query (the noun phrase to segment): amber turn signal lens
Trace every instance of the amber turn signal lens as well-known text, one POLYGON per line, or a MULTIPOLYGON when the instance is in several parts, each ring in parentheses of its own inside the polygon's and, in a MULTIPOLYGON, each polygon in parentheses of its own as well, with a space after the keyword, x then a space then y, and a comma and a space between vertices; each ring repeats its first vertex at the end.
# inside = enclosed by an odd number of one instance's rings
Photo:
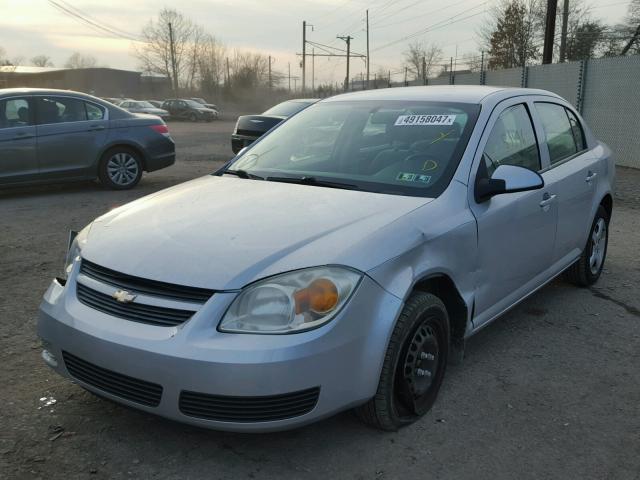
POLYGON ((294 297, 296 309, 296 315, 308 311, 320 314, 324 314, 329 312, 337 306, 339 298, 337 287, 331 280, 325 278, 321 278, 313 281, 309 286, 294 293, 294 297))

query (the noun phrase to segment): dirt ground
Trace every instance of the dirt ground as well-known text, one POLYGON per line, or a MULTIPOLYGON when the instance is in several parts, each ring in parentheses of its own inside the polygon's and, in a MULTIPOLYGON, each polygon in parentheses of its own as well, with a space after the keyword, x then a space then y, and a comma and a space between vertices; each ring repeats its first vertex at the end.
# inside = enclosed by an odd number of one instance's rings
POLYGON ((146 194, 210 172, 231 156, 228 139, 234 121, 222 121, 209 124, 170 123, 170 128, 179 148, 176 166, 145 176, 137 189, 127 192, 108 191, 93 183, 18 189, 0 193, 0 479, 231 479, 256 478, 279 479, 409 479, 640 479, 640 226, 640 171, 618 169, 618 185, 606 271, 593 289, 579 289, 557 280, 471 339, 463 365, 450 368, 435 409, 415 424, 396 433, 383 433, 364 427, 348 412, 303 429, 275 434, 247 435, 216 432, 181 425, 99 399, 53 373, 41 359, 35 327, 38 304, 52 277, 61 272, 68 230, 84 226, 101 213, 146 194))

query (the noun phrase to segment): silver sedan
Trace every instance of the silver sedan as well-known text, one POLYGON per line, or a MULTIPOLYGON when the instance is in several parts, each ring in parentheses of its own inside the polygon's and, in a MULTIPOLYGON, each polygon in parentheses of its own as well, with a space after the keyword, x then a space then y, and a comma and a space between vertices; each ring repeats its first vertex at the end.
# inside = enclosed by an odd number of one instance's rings
POLYGON ((37 330, 44 343, 43 358, 54 370, 92 392, 118 402, 179 421, 215 429, 253 432, 292 428, 353 408, 366 423, 390 431, 416 421, 434 405, 448 364, 462 361, 467 339, 562 272, 575 285, 586 286, 597 281, 604 265, 612 206, 614 166, 609 149, 595 138, 574 107, 557 95, 541 90, 477 87, 412 87, 352 93, 323 100, 286 120, 214 174, 169 189, 108 212, 83 229, 71 242, 64 277, 53 280, 41 305, 37 330))

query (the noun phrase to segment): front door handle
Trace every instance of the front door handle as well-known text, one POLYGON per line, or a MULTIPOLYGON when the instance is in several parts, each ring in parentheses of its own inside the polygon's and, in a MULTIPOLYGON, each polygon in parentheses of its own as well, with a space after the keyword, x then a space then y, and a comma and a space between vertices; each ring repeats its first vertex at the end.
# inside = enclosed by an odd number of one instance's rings
POLYGON ((557 195, 553 194, 545 193, 543 196, 543 200, 539 203, 540 207, 544 209, 543 210, 547 211, 550 204, 555 200, 556 196, 557 195))
POLYGON ((16 140, 32 138, 36 136, 35 135, 27 132, 18 132, 20 133, 16 133, 12 140, 16 140))
POLYGON ((90 125, 89 130, 90 131, 95 131, 104 130, 105 128, 105 126, 103 125, 90 125))
POLYGON ((597 173, 595 172, 589 171, 587 176, 585 179, 585 180, 587 183, 591 183, 592 180, 596 177, 597 177, 597 173))

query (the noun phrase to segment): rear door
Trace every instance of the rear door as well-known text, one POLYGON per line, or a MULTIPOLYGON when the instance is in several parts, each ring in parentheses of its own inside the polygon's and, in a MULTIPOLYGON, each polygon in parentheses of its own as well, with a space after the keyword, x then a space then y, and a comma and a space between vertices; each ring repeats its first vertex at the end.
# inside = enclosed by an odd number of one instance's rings
POLYGON ((76 97, 66 96, 36 96, 36 112, 38 143, 37 153, 40 172, 50 178, 64 178, 89 177, 95 176, 95 165, 100 151, 106 140, 108 124, 108 110, 102 106, 76 97))
POLYGON ((576 114, 568 106, 546 100, 534 102, 534 110, 544 141, 544 148, 548 151, 549 165, 544 174, 550 183, 556 184, 553 192, 557 194, 558 208, 558 224, 554 254, 554 262, 561 264, 569 263, 578 256, 584 247, 592 221, 591 214, 597 188, 599 168, 597 159, 587 147, 583 130, 576 114))
POLYGON ((34 111, 32 98, 24 96, 0 99, 0 183, 12 183, 32 180, 37 178, 38 168, 36 149, 36 128, 34 124, 34 111))
POLYGON ((548 278, 553 255, 557 217, 557 206, 555 198, 546 186, 537 190, 498 195, 478 204, 474 197, 475 178, 481 168, 486 166, 489 177, 499 165, 516 165, 540 172, 544 167, 540 153, 540 139, 536 135, 531 119, 530 106, 525 100, 516 98, 502 103, 494 110, 479 144, 469 185, 469 203, 477 222, 478 236, 478 254, 474 328, 490 320, 533 290, 548 278))

